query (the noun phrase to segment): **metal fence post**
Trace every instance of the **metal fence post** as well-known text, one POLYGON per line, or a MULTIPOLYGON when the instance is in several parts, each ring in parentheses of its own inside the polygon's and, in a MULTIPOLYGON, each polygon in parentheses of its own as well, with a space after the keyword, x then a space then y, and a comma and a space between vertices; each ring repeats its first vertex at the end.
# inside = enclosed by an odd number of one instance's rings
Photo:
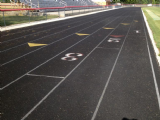
POLYGON ((4 12, 3 10, 3 16, 4 24, 6 27, 5 19, 4 12))
POLYGON ((30 13, 28 9, 29 17, 29 24, 30 22, 30 13))
POLYGON ((65 16, 65 6, 64 8, 64 18, 65 16))
POLYGON ((45 8, 46 16, 46 21, 47 19, 47 13, 45 8))
POLYGON ((59 18, 60 18, 59 8, 58 10, 58 14, 59 18))

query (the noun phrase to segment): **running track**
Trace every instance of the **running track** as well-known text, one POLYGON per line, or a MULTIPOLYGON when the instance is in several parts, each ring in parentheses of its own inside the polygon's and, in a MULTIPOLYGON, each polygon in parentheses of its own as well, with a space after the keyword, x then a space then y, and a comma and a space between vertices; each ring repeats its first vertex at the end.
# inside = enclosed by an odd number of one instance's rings
POLYGON ((154 53, 141 11, 141 8, 124 8, 85 16, 56 22, 43 24, 25 28, 2 32, 0 49, 1 51, 1 92, 2 110, 1 115, 2 120, 121 120, 125 117, 129 119, 148 120, 160 120, 160 70, 156 61, 154 53), (27 43, 46 44, 41 46, 28 46, 30 45, 27 43))

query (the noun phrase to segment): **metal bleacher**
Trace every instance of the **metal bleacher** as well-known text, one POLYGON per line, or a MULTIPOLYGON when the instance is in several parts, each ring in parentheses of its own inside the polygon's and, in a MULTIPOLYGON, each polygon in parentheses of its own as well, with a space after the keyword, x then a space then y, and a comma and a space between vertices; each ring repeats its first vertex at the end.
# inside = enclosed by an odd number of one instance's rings
POLYGON ((57 7, 72 6, 84 6, 95 5, 97 4, 91 1, 93 0, 20 0, 21 2, 28 5, 32 8, 36 8, 40 7, 38 8, 51 7, 57 7))

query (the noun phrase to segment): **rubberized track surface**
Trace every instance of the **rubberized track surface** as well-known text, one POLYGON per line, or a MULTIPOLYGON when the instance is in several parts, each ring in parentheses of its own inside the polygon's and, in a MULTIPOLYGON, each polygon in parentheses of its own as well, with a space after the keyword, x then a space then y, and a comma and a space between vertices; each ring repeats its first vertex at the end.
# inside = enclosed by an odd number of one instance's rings
POLYGON ((154 54, 153 50, 144 21, 141 10, 141 8, 122 8, 124 9, 119 9, 71 19, 24 28, 3 32, 0 42, 1 42, 1 76, 2 82, 1 86, 2 114, 2 120, 121 120, 125 117, 130 119, 132 118, 140 120, 160 120, 160 100, 159 95, 160 91, 160 73, 154 54), (40 46, 29 46, 28 43, 47 44, 40 46))

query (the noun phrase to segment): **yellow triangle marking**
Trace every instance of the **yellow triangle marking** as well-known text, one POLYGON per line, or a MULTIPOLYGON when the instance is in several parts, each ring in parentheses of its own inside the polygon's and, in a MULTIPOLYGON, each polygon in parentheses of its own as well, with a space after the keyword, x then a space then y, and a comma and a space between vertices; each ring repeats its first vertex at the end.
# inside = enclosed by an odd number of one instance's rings
POLYGON ((139 22, 136 20, 134 20, 134 22, 139 22))
POLYGON ((77 33, 76 34, 80 36, 89 35, 89 34, 77 33))
POLYGON ((124 25, 129 25, 131 23, 120 23, 124 25))
POLYGON ((42 46, 46 45, 48 44, 44 44, 32 43, 28 43, 29 47, 42 46))
POLYGON ((115 29, 113 28, 107 28, 103 27, 103 29, 115 29))

